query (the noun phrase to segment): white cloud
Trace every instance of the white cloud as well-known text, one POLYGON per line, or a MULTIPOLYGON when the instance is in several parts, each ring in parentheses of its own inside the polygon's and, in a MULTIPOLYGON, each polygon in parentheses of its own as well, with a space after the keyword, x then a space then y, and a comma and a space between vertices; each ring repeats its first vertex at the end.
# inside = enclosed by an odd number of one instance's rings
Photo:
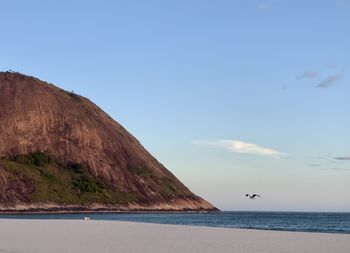
POLYGON ((306 71, 303 73, 296 77, 299 79, 310 79, 315 78, 318 74, 318 72, 312 71, 306 71))
POLYGON ((350 161, 350 156, 346 156, 348 157, 345 156, 343 157, 335 157, 335 159, 343 161, 350 161))
POLYGON ((237 140, 218 140, 216 141, 193 141, 194 144, 199 145, 208 145, 215 146, 217 147, 226 149, 232 152, 237 153, 256 155, 268 156, 276 158, 279 158, 287 156, 287 154, 270 148, 264 147, 262 147, 256 144, 252 143, 245 142, 237 140))
POLYGON ((334 76, 329 76, 318 84, 316 87, 320 88, 324 88, 329 87, 333 85, 339 80, 341 79, 341 75, 332 75, 334 76))

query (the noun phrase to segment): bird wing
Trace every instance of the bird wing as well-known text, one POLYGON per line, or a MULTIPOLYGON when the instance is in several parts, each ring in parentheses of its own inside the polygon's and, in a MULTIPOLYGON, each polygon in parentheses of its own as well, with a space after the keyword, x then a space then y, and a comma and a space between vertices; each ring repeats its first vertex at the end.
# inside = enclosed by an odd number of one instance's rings
POLYGON ((253 194, 253 197, 261 197, 261 196, 257 194, 253 194))

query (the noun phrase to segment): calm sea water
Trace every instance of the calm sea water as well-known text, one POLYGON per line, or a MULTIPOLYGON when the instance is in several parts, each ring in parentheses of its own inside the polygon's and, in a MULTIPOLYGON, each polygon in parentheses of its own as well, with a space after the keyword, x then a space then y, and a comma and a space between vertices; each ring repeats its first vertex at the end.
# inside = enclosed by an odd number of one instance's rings
MULTIPOLYGON (((131 213, 89 214, 90 218, 96 220, 106 220, 129 221, 168 224, 175 224, 216 227, 255 229, 266 230, 295 231, 333 233, 343 233, 350 234, 350 213, 312 213, 290 212, 218 212, 216 213, 131 213)), ((0 218, 29 219, 82 219, 87 215, 83 214, 21 214, 19 215, 0 215, 0 218)))

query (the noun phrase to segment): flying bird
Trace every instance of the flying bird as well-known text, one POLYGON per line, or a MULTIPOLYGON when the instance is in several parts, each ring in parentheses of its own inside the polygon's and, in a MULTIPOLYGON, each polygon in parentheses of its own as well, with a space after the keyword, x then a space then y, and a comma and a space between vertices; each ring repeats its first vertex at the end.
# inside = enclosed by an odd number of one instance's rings
POLYGON ((262 197, 260 195, 256 194, 251 194, 253 195, 247 194, 245 196, 250 198, 251 199, 255 199, 257 197, 262 197))

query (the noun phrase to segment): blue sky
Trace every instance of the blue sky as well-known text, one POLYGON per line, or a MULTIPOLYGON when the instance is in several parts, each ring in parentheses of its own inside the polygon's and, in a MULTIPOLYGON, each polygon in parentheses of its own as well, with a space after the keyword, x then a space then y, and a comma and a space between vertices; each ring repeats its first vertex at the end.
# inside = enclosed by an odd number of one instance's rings
POLYGON ((192 190, 223 210, 263 210, 350 211, 350 140, 350 0, 270 1, 193 1, 17 1, 1 2, 0 69, 17 71, 34 76, 88 97, 134 134, 150 152, 184 182, 192 190), (260 193, 264 197, 252 202, 244 198, 244 193, 260 193))

